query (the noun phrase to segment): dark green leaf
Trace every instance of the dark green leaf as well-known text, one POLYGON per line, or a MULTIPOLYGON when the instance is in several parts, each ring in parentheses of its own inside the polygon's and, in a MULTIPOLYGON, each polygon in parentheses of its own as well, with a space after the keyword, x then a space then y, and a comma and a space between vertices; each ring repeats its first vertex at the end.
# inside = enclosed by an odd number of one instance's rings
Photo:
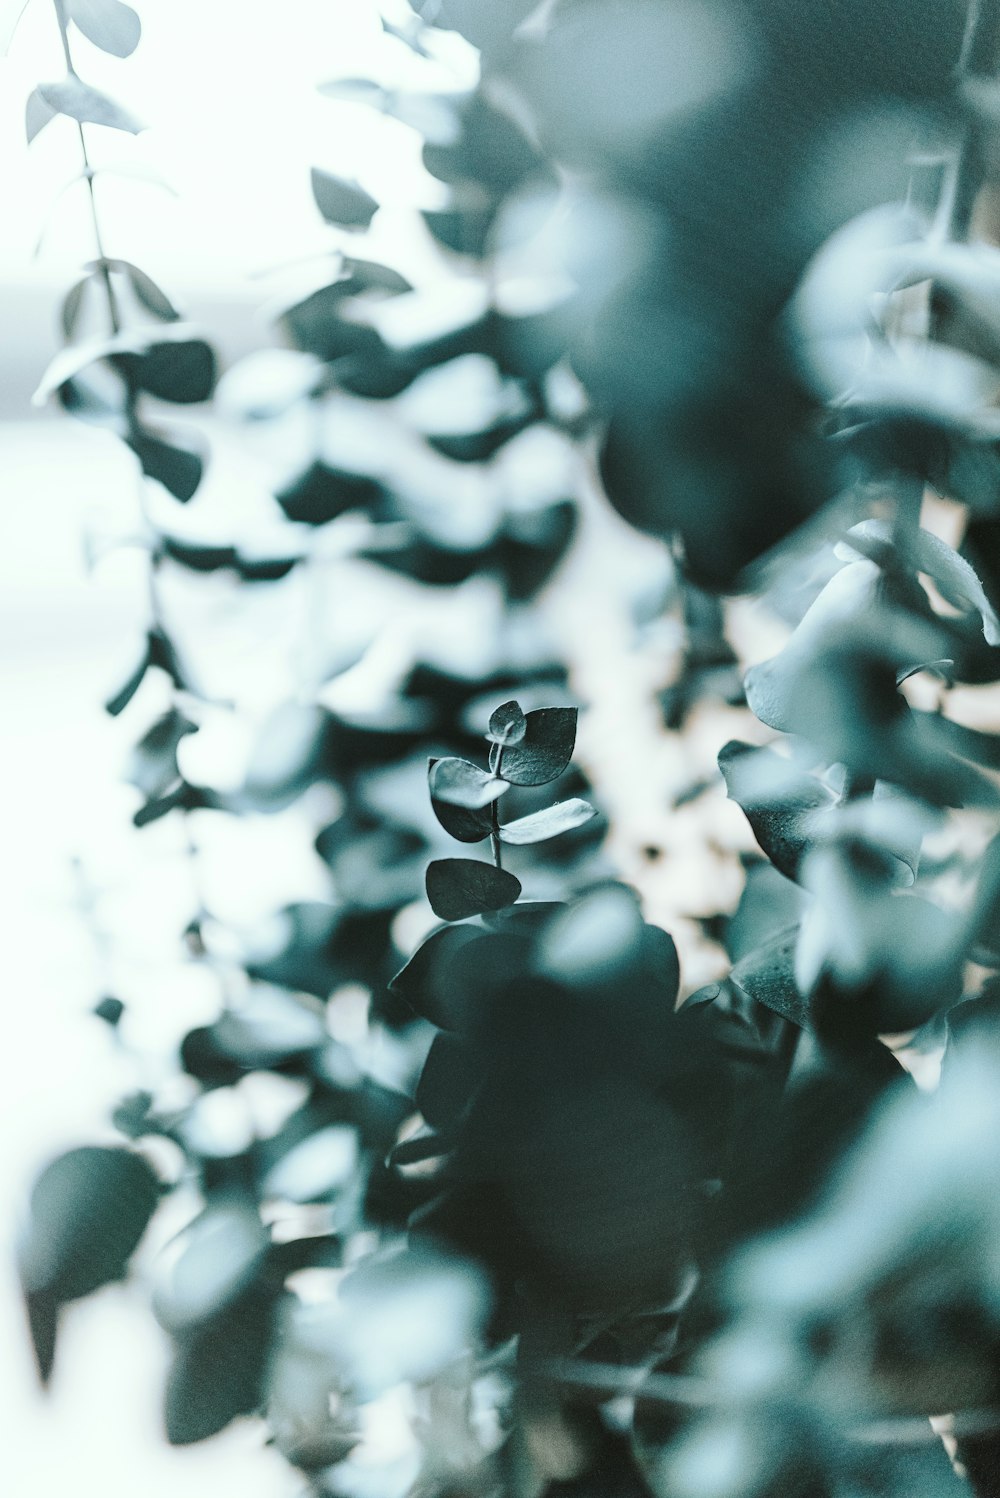
POLYGON ((769 749, 756 749, 751 745, 735 740, 726 744, 718 756, 718 763, 726 782, 728 796, 742 808, 761 848, 779 871, 791 879, 796 879, 802 859, 813 837, 812 820, 818 810, 830 808, 835 800, 833 793, 816 778, 801 772, 790 762, 769 749))
POLYGON ((104 704, 106 710, 111 717, 120 714, 133 698, 141 685, 148 668, 151 663, 148 639, 146 640, 141 657, 135 667, 121 687, 104 704))
POLYGON ((67 10, 72 20, 87 39, 103 51, 120 58, 129 57, 137 46, 141 35, 141 22, 136 12, 120 0, 67 0, 67 10))
POLYGON ((208 1323, 180 1339, 167 1382, 165 1409, 166 1436, 171 1445, 185 1445, 204 1440, 224 1429, 237 1416, 253 1413, 261 1403, 273 1329, 274 1310, 271 1298, 253 1292, 208 1323))
POLYGON ((177 404, 197 404, 209 399, 214 389, 217 369, 214 351, 205 340, 186 336, 175 339, 163 337, 148 345, 142 355, 122 354, 120 358, 127 371, 132 374, 140 388, 158 399, 177 404))
POLYGON ((25 1297, 26 1310, 39 1379, 43 1387, 48 1384, 54 1364, 58 1324, 59 1304, 53 1297, 46 1292, 34 1293, 28 1292, 25 1297))
POLYGON ((27 1229, 19 1254, 21 1280, 26 1293, 47 1295, 60 1303, 77 1299, 125 1275, 129 1260, 145 1230, 159 1199, 159 1182, 144 1158, 125 1148, 91 1146, 75 1149, 57 1158, 40 1174, 31 1193, 27 1229))
POLYGON ((93 1013, 113 1029, 117 1027, 124 1013, 125 1007, 121 1000, 113 997, 104 997, 94 1006, 93 1013))
POLYGON ((802 1027, 806 1026, 808 1018, 808 1005, 795 980, 794 966, 799 927, 797 923, 769 943, 746 956, 731 970, 731 981, 752 998, 802 1027))
POLYGON ((126 439, 127 444, 139 460, 144 475, 162 484, 174 498, 184 504, 191 499, 200 485, 204 470, 203 458, 197 452, 164 440, 147 428, 134 427, 126 439))
POLYGON ((510 873, 485 862, 462 859, 441 859, 429 863, 426 876, 427 897, 435 914, 444 920, 455 921, 487 911, 501 909, 514 903, 522 891, 520 881, 510 873))
POLYGON ((429 782, 432 799, 469 810, 478 810, 488 807, 509 789, 509 783, 457 756, 433 761, 429 769, 429 782))
POLYGON ((487 736, 492 742, 504 745, 518 744, 524 737, 526 728, 526 720, 518 702, 511 700, 494 710, 489 721, 487 736))
POLYGON ((559 707, 534 710, 526 715, 524 736, 518 743, 508 746, 504 752, 502 766, 504 778, 516 785, 541 785, 556 779, 569 765, 575 745, 578 712, 576 708, 559 707))
POLYGON ((367 228, 379 206, 378 202, 358 184, 313 167, 311 174, 313 196, 320 211, 326 221, 342 227, 357 228, 367 228))
POLYGON ((153 724, 136 746, 127 768, 125 778, 148 798, 153 799, 163 795, 178 780, 177 747, 185 736, 196 731, 197 725, 175 708, 171 708, 153 724))
POLYGON ((40 84, 36 91, 44 105, 54 112, 65 115, 83 124, 97 124, 136 135, 146 127, 114 100, 76 77, 72 76, 55 82, 40 84))
POLYGON ((448 1129, 456 1123, 469 1104, 482 1073, 478 1057, 468 1042, 447 1031, 435 1037, 427 1056, 416 1090, 415 1103, 426 1121, 433 1129, 448 1129))
POLYGON ((500 826, 501 841, 514 845, 532 844, 554 837, 583 825, 597 815, 596 808, 580 798, 572 798, 500 826))
POLYGON ((455 957, 468 945, 483 942, 484 933, 474 926, 444 926, 431 933, 390 982, 391 991, 401 996, 418 1015, 442 1029, 456 1029, 462 1026, 469 996, 466 984, 455 982, 455 957))

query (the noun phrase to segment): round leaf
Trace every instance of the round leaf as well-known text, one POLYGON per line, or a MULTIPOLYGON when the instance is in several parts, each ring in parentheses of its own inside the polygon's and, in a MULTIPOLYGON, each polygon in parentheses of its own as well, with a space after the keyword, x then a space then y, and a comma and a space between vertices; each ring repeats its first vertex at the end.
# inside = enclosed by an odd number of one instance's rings
POLYGON ((574 750, 578 715, 576 708, 559 707, 539 709, 526 714, 524 735, 520 741, 507 747, 504 752, 502 767, 504 778, 517 785, 541 785, 556 779, 569 765, 574 750))
POLYGON ((510 873, 485 862, 463 859, 434 860, 428 867, 426 877, 427 897, 435 914, 444 920, 455 921, 488 911, 501 909, 513 904, 521 893, 521 882, 510 873))

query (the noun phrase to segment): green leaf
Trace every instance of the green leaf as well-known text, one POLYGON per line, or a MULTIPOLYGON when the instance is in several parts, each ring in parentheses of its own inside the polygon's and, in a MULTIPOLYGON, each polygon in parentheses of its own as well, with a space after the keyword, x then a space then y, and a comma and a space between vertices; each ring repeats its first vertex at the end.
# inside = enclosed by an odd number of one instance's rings
POLYGON ((149 799, 155 799, 164 794, 178 780, 177 749, 183 737, 197 730, 197 726, 174 707, 155 721, 133 750, 126 772, 125 778, 149 799))
POLYGON ((526 715, 524 735, 520 742, 506 747, 503 758, 504 778, 516 785, 541 785, 556 779, 569 765, 575 745, 578 712, 576 708, 559 707, 534 710, 526 715))
POLYGON ((130 1258, 145 1231, 159 1199, 160 1185, 147 1161, 127 1148, 87 1146, 69 1151, 49 1164, 37 1179, 30 1197, 27 1229, 19 1250, 20 1277, 26 1294, 47 1295, 59 1304, 85 1296, 106 1284, 124 1277, 130 1258))
POLYGON ((35 91, 46 106, 55 113, 66 115, 82 124, 95 124, 133 134, 139 133, 146 127, 113 99, 74 76, 54 82, 40 84, 35 91))
POLYGON ((503 842, 515 845, 532 844, 546 840, 581 826, 597 815, 597 809, 583 799, 572 798, 500 826, 500 837, 503 842))
POLYGON ((163 291, 151 277, 131 262, 115 258, 109 258, 102 262, 98 261, 92 262, 89 268, 99 272, 104 265, 111 271, 121 274, 126 277, 136 298, 145 309, 163 322, 172 322, 180 320, 180 314, 163 291))
POLYGON ((429 782, 432 799, 470 810, 479 810, 490 805, 509 789, 509 782, 497 777, 466 760, 454 756, 433 761, 429 770, 429 782))
POLYGON ((203 339, 179 334, 177 338, 162 336, 147 346, 141 355, 129 353, 121 354, 121 361, 134 376, 137 384, 148 394, 173 404, 197 404, 210 399, 216 380, 216 359, 212 347, 203 339))
POLYGON ((57 115, 58 111, 45 98, 38 86, 31 91, 26 102, 25 115, 25 124, 26 140, 29 145, 45 126, 57 115))
POLYGON ((816 812, 831 807, 836 799, 831 791, 817 779, 800 771, 790 762, 769 749, 756 749, 750 744, 734 740, 725 745, 718 755, 718 764, 726 783, 727 794, 744 812, 760 847, 778 870, 792 880, 797 879, 801 863, 812 839, 812 823, 816 812))
POLYGON ((140 659, 123 684, 104 704, 105 710, 111 716, 118 716, 133 698, 141 685, 147 670, 151 663, 149 643, 147 638, 140 659))
POLYGON ((799 935, 799 926, 797 922, 771 941, 747 955, 732 970, 730 977, 733 983, 752 998, 803 1028, 808 1024, 808 1004, 796 982, 794 968, 796 947, 799 935))
POLYGON ((254 1205, 248 1200, 240 1199, 210 1204, 161 1255, 153 1297, 153 1311, 161 1325, 177 1336, 209 1321, 240 1298, 259 1275, 268 1250, 268 1234, 254 1205))
MULTIPOLYGON (((492 832, 492 802, 482 807, 471 809, 434 797, 432 778, 438 761, 431 759, 429 763, 428 773, 431 784, 431 804, 435 817, 447 833, 458 841, 471 844, 482 841, 492 832)), ((509 782, 497 782, 507 788, 509 782)))
POLYGON ((316 204, 325 220, 338 226, 350 228, 367 228, 379 206, 378 202, 358 184, 313 167, 311 174, 312 191, 316 204))
POLYGON ((274 1309, 272 1297, 252 1292, 217 1317, 180 1339, 167 1382, 164 1415, 167 1439, 171 1445, 190 1445, 219 1433, 236 1417, 252 1413, 261 1405, 274 1325, 274 1309))
MULTIPOLYGON (((930 576, 945 599, 956 607, 966 611, 971 609, 979 613, 982 620, 984 637, 989 645, 1000 646, 1000 620, 986 594, 981 581, 968 561, 941 539, 925 529, 920 529, 908 544, 908 559, 917 570, 930 576)), ((892 528, 885 522, 870 518, 847 531, 846 541, 867 556, 871 545, 884 547, 892 544, 892 528)))
POLYGON ((86 38, 100 50, 120 58, 129 57, 135 50, 141 37, 141 22, 136 12, 120 0, 67 0, 67 8, 70 18, 86 38))
POLYGON ((481 943, 484 938, 483 930, 467 926, 443 926, 430 934, 388 985, 391 991, 404 999, 418 1015, 440 1028, 449 1030, 462 1028, 468 1004, 467 985, 454 981, 455 957, 471 943, 481 943))
POLYGON ((426 1121, 433 1129, 448 1129, 456 1123, 467 1108, 482 1074, 477 1053, 467 1041, 449 1032, 443 1032, 436 1036, 427 1055, 415 1093, 415 1103, 426 1121))
POLYGON ((199 453, 166 440, 144 427, 135 427, 125 441, 139 461, 144 475, 162 484, 175 499, 184 504, 191 499, 200 485, 204 470, 204 462, 199 453))
POLYGON ((526 729, 526 718, 520 706, 516 701, 512 700, 501 705, 491 714, 486 737, 493 742, 504 746, 519 743, 524 737, 526 729))
POLYGON ((513 904, 521 893, 521 882, 509 872, 480 861, 463 859, 443 859, 430 862, 426 875, 426 893, 432 909, 441 920, 456 921, 487 911, 499 910, 513 904))

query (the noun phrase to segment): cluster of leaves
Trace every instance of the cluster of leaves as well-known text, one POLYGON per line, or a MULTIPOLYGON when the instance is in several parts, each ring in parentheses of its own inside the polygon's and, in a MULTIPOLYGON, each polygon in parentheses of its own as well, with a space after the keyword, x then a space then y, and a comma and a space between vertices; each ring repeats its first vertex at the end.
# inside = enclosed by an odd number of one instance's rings
MULTIPOLYGON (((134 670, 106 708, 124 712, 152 670, 167 677, 171 703, 136 745, 129 776, 144 797, 134 820, 282 812, 324 786, 314 847, 331 872, 331 898, 285 906, 265 944, 242 942, 200 905, 185 939, 236 986, 216 1019, 180 1039, 187 1103, 136 1093, 114 1115, 126 1143, 69 1151, 40 1174, 29 1207, 20 1267, 40 1371, 50 1376, 60 1307, 124 1275, 165 1190, 191 1194, 191 1220, 153 1264, 154 1310, 175 1348, 165 1401, 168 1439, 191 1443, 255 1412, 319 1498, 410 1493, 718 1498, 939 1494, 962 1485, 923 1416, 953 1411, 967 1473, 980 1493, 995 1494, 998 1312, 995 1148, 1000 879, 996 738, 953 714, 949 688, 1000 683, 997 251, 965 243, 973 185, 995 178, 994 6, 976 5, 963 48, 961 9, 918 0, 840 2, 431 0, 386 8, 384 28, 420 73, 449 29, 480 50, 479 84, 450 91, 338 78, 324 92, 416 128, 446 203, 420 213, 448 281, 447 307, 364 249, 380 203, 359 183, 315 169, 312 194, 337 243, 315 278, 280 299, 276 319, 285 343, 226 373, 225 409, 267 430, 305 413, 306 438, 273 488, 280 543, 265 551, 149 523, 153 616, 134 670), (600 859, 601 824, 573 767, 577 709, 542 705, 570 694, 530 604, 563 556, 575 529, 573 444, 595 436, 607 496, 628 519, 669 539, 684 572, 685 661, 662 706, 671 729, 705 696, 746 703, 777 745, 726 744, 719 771, 760 847, 735 917, 705 919, 729 946, 729 974, 683 1001, 677 948, 600 859), (231 571, 244 586, 295 580, 337 543, 351 562, 456 594, 451 637, 431 651, 418 641, 376 704, 348 712, 326 689, 358 656, 331 648, 329 667, 259 724, 240 786, 222 791, 183 774, 186 741, 219 706, 194 692, 156 586, 164 570, 231 571), (778 610, 796 625, 782 651, 744 675, 713 585, 744 586, 749 565, 833 497, 819 555, 774 562, 778 610), (420 1409, 410 1450, 389 1462, 363 1435, 365 1408, 382 1400, 420 1409), (926 486, 966 505, 970 523, 957 551, 920 523, 926 486), (928 1100, 882 1038, 906 1034, 915 1055, 944 1051, 944 1084, 928 1100), (944 144, 931 191, 915 171, 907 214, 894 207, 912 135, 944 144), (269 1128, 232 1127, 262 1074, 292 1099, 269 1128), (464 588, 482 581, 520 628, 478 639, 464 588), (403 961, 399 917, 427 907, 441 921, 403 961), (493 859, 449 856, 450 842, 489 845, 493 859), (973 821, 987 849, 970 858, 960 835, 973 821), (182 1161, 166 1181, 151 1159, 182 1161)), ((67 410, 115 430, 171 498, 197 511, 202 457, 148 422, 150 400, 195 405, 213 393, 215 356, 141 271, 101 252, 64 305, 65 349, 42 384, 67 410), (80 336, 101 307, 111 335, 80 336)), ((29 134, 52 115, 135 128, 70 69, 65 85, 41 85, 29 106, 29 134)), ((58 0, 61 24, 124 56, 139 34, 119 0, 58 0)), ((100 1017, 128 1030, 121 1001, 104 998, 100 1017)))

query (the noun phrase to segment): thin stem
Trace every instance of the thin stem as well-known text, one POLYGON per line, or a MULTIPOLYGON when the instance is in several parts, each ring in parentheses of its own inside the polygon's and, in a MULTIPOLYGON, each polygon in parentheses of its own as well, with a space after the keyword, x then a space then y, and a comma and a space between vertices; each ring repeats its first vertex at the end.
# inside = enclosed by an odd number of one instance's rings
MULTIPOLYGON (((499 812, 499 796, 491 804, 491 842, 495 867, 501 870, 502 864, 499 812)), ((494 777, 498 779, 502 778, 501 773, 504 749, 503 745, 497 745, 496 750, 495 763, 492 767, 494 777)))
MULTIPOLYGON (((94 170, 89 156, 83 124, 77 120, 77 130, 84 167, 83 173, 87 186, 91 220, 100 272, 104 284, 110 324, 112 333, 116 336, 121 330, 122 325, 119 306, 111 278, 108 262, 103 243, 96 203, 94 183, 94 170)), ((65 7, 65 0, 53 0, 59 27, 60 37, 67 72, 72 79, 78 76, 73 62, 68 30, 68 20, 65 7)))

